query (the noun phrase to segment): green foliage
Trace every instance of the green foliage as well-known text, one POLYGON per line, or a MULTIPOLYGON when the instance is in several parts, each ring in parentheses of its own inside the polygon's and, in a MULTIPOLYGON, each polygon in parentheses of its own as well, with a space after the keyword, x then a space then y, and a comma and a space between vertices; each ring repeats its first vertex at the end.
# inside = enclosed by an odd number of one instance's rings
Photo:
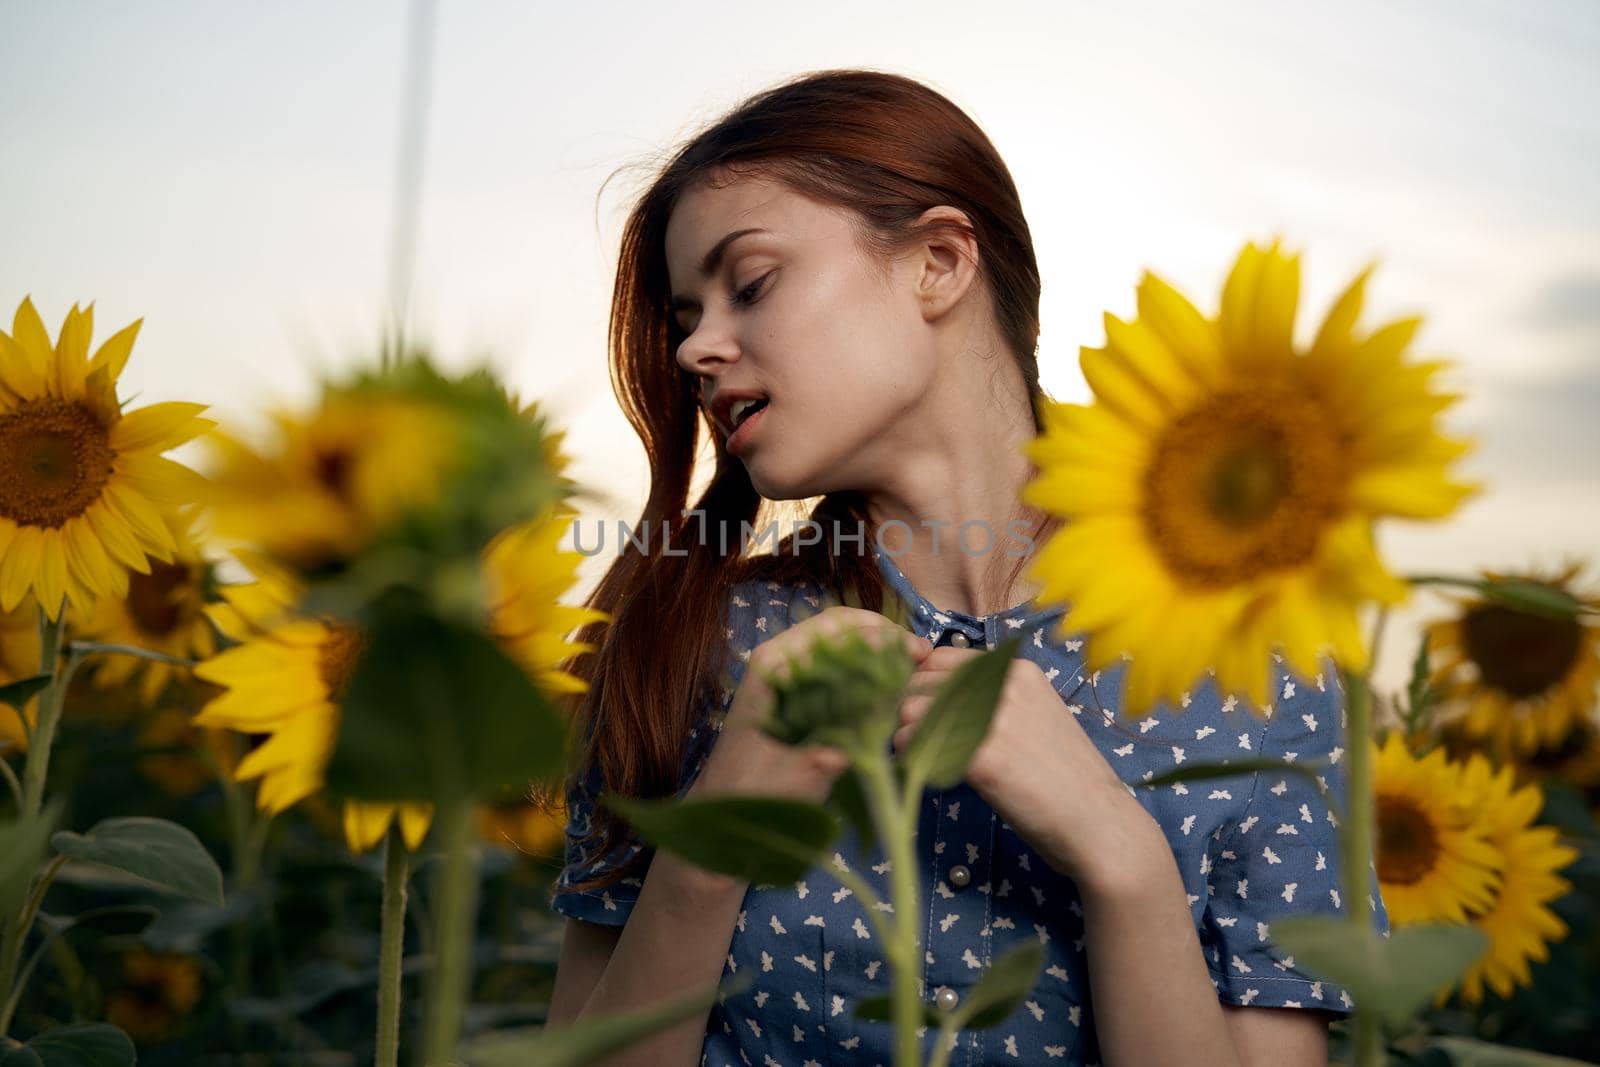
POLYGON ((62 804, 58 799, 47 804, 37 817, 30 820, 15 818, 0 822, 0 916, 12 916, 19 912, 28 893, 31 880, 44 854, 52 830, 60 815, 62 804))
POLYGON ((856 830, 858 841, 863 852, 877 848, 878 836, 871 814, 870 806, 860 772, 855 766, 849 766, 837 777, 825 802, 825 806, 842 814, 847 822, 856 830))
POLYGON ((1345 918, 1289 918, 1272 923, 1273 941, 1295 957, 1297 967, 1349 988, 1359 1010, 1375 1012, 1389 1027, 1397 1029, 1409 1021, 1437 992, 1453 983, 1488 948, 1487 936, 1470 925, 1434 924, 1404 927, 1394 930, 1388 938, 1358 935, 1345 918))
MULTIPOLYGON (((1045 957, 1043 946, 1035 941, 1027 941, 1012 948, 993 960, 982 973, 979 982, 968 991, 954 1010, 945 1014, 929 1002, 923 1002, 924 1022, 931 1026, 953 1030, 993 1028, 1003 1022, 1027 999, 1041 970, 1045 957)), ((892 996, 882 995, 861 1000, 854 1011, 855 1017, 876 1021, 890 1021, 892 996)))
POLYGON ((193 831, 170 821, 139 816, 107 818, 82 835, 64 830, 51 836, 51 843, 57 852, 75 860, 103 865, 133 876, 158 889, 216 905, 223 904, 223 880, 220 868, 193 831))
POLYGON ((770 718, 763 725, 764 732, 789 745, 821 744, 836 745, 848 751, 875 749, 894 729, 900 700, 915 665, 898 641, 880 646, 852 630, 832 639, 819 639, 810 646, 807 658, 791 660, 788 676, 772 679, 774 701, 770 718))
POLYGON ((1428 638, 1424 635, 1418 645, 1406 691, 1406 705, 1401 714, 1407 736, 1414 736, 1428 727, 1437 697, 1430 684, 1431 671, 1428 638))
POLYGON ((343 700, 338 739, 326 771, 326 785, 335 794, 375 801, 433 801, 486 796, 561 772, 565 727, 560 715, 520 667, 483 631, 421 612, 390 597, 375 608, 366 641, 343 700))
POLYGON ((953 1014, 956 1029, 982 1029, 997 1025, 1019 1007, 1031 992, 1043 965, 1045 954, 1042 944, 1030 940, 1014 947, 993 960, 953 1014))
POLYGON ((732 975, 716 987, 677 996, 645 1009, 562 1026, 487 1034, 466 1048, 467 1063, 474 1067, 521 1067, 536 1064, 540 1067, 583 1067, 693 1015, 705 1012, 720 998, 743 992, 753 984, 755 976, 747 973, 732 975))
POLYGON ((436 500, 403 516, 354 560, 341 560, 314 574, 302 610, 345 618, 358 618, 369 604, 397 587, 424 593, 434 612, 466 624, 481 623, 484 609, 479 561, 483 549, 501 531, 532 519, 571 494, 574 488, 543 462, 556 435, 546 416, 532 405, 521 407, 489 370, 481 369, 451 378, 434 369, 427 352, 419 349, 403 354, 393 366, 363 371, 347 382, 328 384, 325 395, 391 396, 436 407, 452 428, 451 446, 457 451, 436 500))
POLYGON ((825 808, 801 801, 769 796, 722 796, 644 801, 606 794, 598 802, 618 813, 651 845, 668 850, 705 869, 756 883, 776 884, 797 881, 808 869, 826 859, 826 850, 843 829, 838 819, 825 808))
POLYGON ((1448 1054, 1453 1067, 1583 1067, 1591 1062, 1459 1037, 1439 1037, 1432 1040, 1429 1047, 1441 1050, 1448 1054))
POLYGON ((1127 782, 1128 786, 1152 788, 1179 782, 1203 781, 1268 771, 1297 775, 1315 783, 1318 776, 1330 766, 1326 761, 1314 760, 1287 762, 1280 758, 1250 758, 1221 763, 1211 763, 1187 765, 1149 777, 1127 782))
POLYGON ((52 680, 52 675, 42 674, 12 682, 0 687, 0 704, 8 705, 16 710, 20 716, 27 701, 39 692, 48 687, 52 680))
POLYGON ((137 1061, 134 1045, 127 1035, 114 1026, 102 1023, 93 1023, 60 1027, 48 1031, 9 1051, 0 1051, 0 1067, 130 1067, 137 1061))
POLYGON ((962 781, 972 758, 987 733, 1011 661, 1023 638, 1015 635, 962 663, 951 673, 932 700, 899 761, 908 779, 914 779, 937 789, 947 789, 962 781))

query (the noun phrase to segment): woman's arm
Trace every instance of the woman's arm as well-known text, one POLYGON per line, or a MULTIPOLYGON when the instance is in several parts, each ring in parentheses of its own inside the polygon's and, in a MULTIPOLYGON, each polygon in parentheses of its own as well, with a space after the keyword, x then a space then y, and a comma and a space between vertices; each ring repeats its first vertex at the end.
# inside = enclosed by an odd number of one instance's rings
POLYGON ((1159 827, 1137 801, 1130 797, 1105 815, 1106 845, 1096 850, 1100 861, 1079 868, 1087 872, 1077 881, 1084 911, 1085 943, 1096 1030, 1105 1063, 1110 1066, 1178 1064, 1307 1067, 1326 1067, 1327 1019, 1319 1012, 1285 1009, 1224 1007, 1219 999, 1204 959, 1177 864, 1159 827))
MULTIPOLYGON (((559 966, 552 998, 552 1023, 564 1023, 643 1008, 718 983, 748 883, 706 871, 672 854, 659 850, 653 857, 627 921, 596 980, 590 967, 569 971, 559 966), (555 1019, 557 1004, 565 1016, 579 996, 568 984, 581 984, 593 979, 593 988, 574 1017, 555 1019)), ((601 1067, 696 1067, 700 1063, 709 1008, 655 1034, 604 1060, 601 1067)))

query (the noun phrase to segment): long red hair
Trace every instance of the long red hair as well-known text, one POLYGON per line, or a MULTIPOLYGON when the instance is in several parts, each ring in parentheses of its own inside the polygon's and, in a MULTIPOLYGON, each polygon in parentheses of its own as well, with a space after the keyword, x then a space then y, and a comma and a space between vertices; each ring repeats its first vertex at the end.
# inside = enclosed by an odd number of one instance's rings
MULTIPOLYGON (((597 646, 565 666, 588 684, 586 692, 567 699, 572 736, 567 780, 597 768, 606 789, 627 797, 660 797, 676 793, 688 735, 710 707, 724 668, 720 610, 732 585, 751 579, 813 583, 872 610, 881 609, 885 590, 870 554, 827 551, 828 540, 795 550, 790 536, 771 555, 722 554, 715 532, 723 522, 728 544, 737 544, 742 521, 759 530, 786 510, 754 491, 743 464, 727 454, 719 429, 701 412, 698 382, 675 361, 684 334, 671 312, 664 237, 671 211, 691 184, 758 174, 853 213, 858 244, 869 256, 888 257, 904 251, 938 228, 970 233, 980 251, 978 267, 998 328, 1027 385, 1036 433, 1043 429, 1037 354, 1041 282, 1031 237, 1013 179, 994 146, 974 121, 940 93, 907 77, 860 68, 809 72, 755 94, 690 139, 668 160, 635 203, 623 231, 608 331, 611 378, 619 404, 644 445, 650 468, 650 493, 638 523, 652 534, 646 551, 627 542, 585 603, 612 616, 578 631, 577 640, 597 646), (686 515, 702 421, 717 447, 714 475, 691 509, 705 516, 686 515), (959 207, 971 221, 970 229, 948 220, 918 227, 917 217, 936 204, 959 207), (663 554, 662 529, 670 530, 671 554, 663 554)), ((842 491, 823 496, 809 515, 824 528, 877 534, 859 492, 842 491)), ((585 853, 606 856, 627 836, 627 826, 596 806, 585 853)), ((642 874, 651 852, 645 848, 628 862, 569 888, 594 889, 642 874)), ((566 783, 546 783, 533 789, 532 800, 551 814, 557 811, 566 783)), ((1008 590, 1028 560, 1022 555, 1001 587, 1008 590)), ((1041 535, 1058 524, 1048 518, 1033 527, 1041 535)))

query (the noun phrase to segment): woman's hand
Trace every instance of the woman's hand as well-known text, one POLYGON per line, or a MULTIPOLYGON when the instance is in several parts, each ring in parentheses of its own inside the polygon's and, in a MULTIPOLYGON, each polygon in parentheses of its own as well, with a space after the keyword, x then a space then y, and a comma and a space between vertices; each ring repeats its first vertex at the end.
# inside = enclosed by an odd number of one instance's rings
MULTIPOLYGON (((1011 660, 989 728, 967 769, 966 780, 1049 865, 1079 882, 1105 866, 1105 858, 1130 842, 1151 842, 1150 830, 1159 828, 1134 798, 1088 736, 1035 662, 1019 656, 1011 660)), ((967 658, 983 654, 980 650, 938 646, 921 661, 910 682, 911 695, 901 702, 901 724, 891 739, 895 753, 903 752, 932 701, 932 692, 967 658)))
POLYGON ((744 677, 734 695, 720 735, 691 791, 753 795, 767 794, 823 802, 849 761, 839 747, 818 744, 793 746, 766 735, 759 727, 771 710, 773 692, 767 676, 787 677, 790 659, 803 659, 814 641, 855 630, 880 647, 899 642, 918 662, 933 649, 930 641, 911 633, 876 611, 835 605, 806 618, 771 637, 751 651, 744 677))

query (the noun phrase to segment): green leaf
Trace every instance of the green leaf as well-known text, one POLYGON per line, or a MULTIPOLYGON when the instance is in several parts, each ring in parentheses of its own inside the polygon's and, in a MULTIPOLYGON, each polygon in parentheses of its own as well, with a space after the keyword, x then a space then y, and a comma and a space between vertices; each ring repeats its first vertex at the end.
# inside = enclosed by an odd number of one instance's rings
POLYGON ((1234 761, 1227 763, 1184 765, 1154 776, 1148 780, 1140 779, 1126 782, 1131 787, 1157 787, 1179 782, 1201 781, 1259 772, 1282 772, 1299 775, 1315 783, 1318 774, 1328 768, 1329 764, 1324 761, 1287 762, 1281 759, 1254 758, 1234 761))
POLYGON ((1423 717, 1430 709, 1434 701, 1434 695, 1430 685, 1431 674, 1428 637, 1424 635, 1418 643, 1418 649, 1412 664, 1412 670, 1407 689, 1408 706, 1405 718, 1408 733, 1415 733, 1425 723, 1423 717))
POLYGON ((642 800, 602 794, 598 801, 624 818, 648 843, 678 855, 702 868, 757 883, 777 885, 798 880, 806 871, 826 859, 826 849, 843 829, 835 815, 819 805, 779 797, 761 796, 722 796, 642 800))
POLYGON ((489 636, 470 627, 403 608, 382 605, 367 632, 368 643, 354 671, 342 704, 338 739, 326 772, 327 787, 337 795, 375 801, 431 801, 440 805, 454 798, 483 796, 562 772, 565 726, 560 715, 522 669, 489 636))
POLYGON ((465 1049, 466 1062, 473 1067, 525 1067, 534 1063, 542 1067, 584 1067, 696 1014, 707 1012, 720 998, 744 992, 754 982, 754 975, 747 972, 735 974, 710 990, 697 990, 637 1011, 596 1018, 554 1027, 539 1027, 485 1034, 472 1041, 465 1049))
MULTIPOLYGON (((892 995, 878 995, 858 1000, 852 1012, 856 1018, 868 1021, 892 1022, 892 995)), ((950 1023, 952 1017, 944 1015, 932 1004, 926 1001, 921 1001, 922 1023, 937 1029, 950 1023)))
POLYGON ((58 798, 49 802, 36 818, 28 821, 12 819, 0 822, 0 914, 8 917, 19 914, 34 875, 45 855, 49 836, 60 814, 62 801, 58 798))
POLYGON ((1449 1055, 1454 1067, 1586 1067, 1590 1062, 1509 1046, 1494 1044, 1460 1036, 1440 1036, 1430 1039, 1428 1047, 1439 1049, 1449 1055))
POLYGON ((100 864, 127 873, 163 890, 215 905, 223 903, 223 880, 221 870, 197 837, 189 829, 167 820, 136 816, 107 818, 98 823, 85 835, 62 830, 51 837, 51 845, 61 854, 80 861, 100 864))
POLYGON ((61 916, 40 912, 38 917, 41 924, 49 930, 52 937, 68 933, 111 937, 137 935, 149 926, 161 913, 149 904, 103 906, 86 910, 75 915, 61 916))
POLYGON ((0 1067, 132 1067, 136 1062, 135 1048, 128 1036, 115 1026, 103 1022, 59 1027, 37 1035, 20 1048, 0 1055, 0 1067))
POLYGON ((1341 918, 1290 918, 1272 923, 1272 942, 1295 958, 1295 967, 1346 987, 1355 999, 1358 1009, 1376 1012, 1392 1029, 1404 1025, 1440 990, 1452 984, 1487 949, 1488 937, 1472 926, 1457 924, 1434 924, 1400 927, 1387 938, 1357 932, 1349 920, 1341 918))
POLYGON ((909 775, 936 789, 949 789, 963 780, 972 757, 987 733, 1011 661, 1023 638, 1014 636, 960 664, 941 685, 900 758, 909 775))
POLYGON ((20 714, 27 701, 50 684, 53 677, 49 674, 41 674, 0 686, 0 703, 6 704, 17 710, 20 714))
POLYGON ((1557 618, 1574 618, 1585 612, 1585 605, 1569 593, 1550 585, 1532 580, 1517 578, 1504 578, 1479 582, 1479 589, 1485 599, 1525 613, 1557 618))
POLYGON ((979 981, 965 996, 954 1013, 955 1029, 984 1029, 998 1025, 1020 1006, 1032 990, 1044 963, 1045 953, 1043 946, 1037 941, 1029 940, 1012 948, 993 960, 982 974, 979 981))
POLYGON ((837 777, 826 801, 827 806, 841 811, 849 824, 856 829, 862 853, 873 851, 877 844, 877 832, 871 816, 869 803, 858 771, 852 765, 837 777))

